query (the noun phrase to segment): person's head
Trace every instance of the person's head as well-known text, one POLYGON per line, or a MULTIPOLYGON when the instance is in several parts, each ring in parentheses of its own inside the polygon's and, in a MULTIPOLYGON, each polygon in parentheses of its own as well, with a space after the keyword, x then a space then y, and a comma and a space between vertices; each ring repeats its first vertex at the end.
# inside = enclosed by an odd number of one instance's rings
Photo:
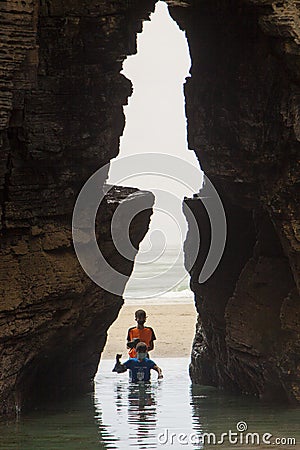
POLYGON ((146 357, 147 351, 147 345, 143 342, 139 342, 136 347, 137 358, 140 360, 144 359, 146 357))
POLYGON ((147 315, 146 317, 146 312, 144 310, 140 309, 135 312, 135 320, 137 321, 138 325, 144 325, 144 324, 146 321, 147 315))

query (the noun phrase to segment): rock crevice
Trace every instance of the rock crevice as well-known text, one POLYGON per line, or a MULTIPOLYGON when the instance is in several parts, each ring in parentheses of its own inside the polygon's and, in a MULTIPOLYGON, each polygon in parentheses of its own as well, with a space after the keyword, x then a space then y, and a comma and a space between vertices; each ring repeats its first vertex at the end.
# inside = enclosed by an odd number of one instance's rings
MULTIPOLYGON (((71 233, 71 217, 77 194, 91 174, 117 156, 124 125, 123 107, 132 91, 131 83, 120 72, 124 58, 136 51, 136 36, 155 5, 155 0, 106 1, 98 0, 46 0, 9 0, 0 4, 1 41, 0 46, 1 83, 0 88, 0 199, 1 206, 0 313, 0 413, 12 413, 16 408, 34 401, 45 389, 66 391, 72 386, 86 388, 96 369, 108 327, 116 319, 123 298, 107 293, 90 281, 79 265, 72 246, 71 233)), ((223 202, 228 221, 228 237, 224 255, 214 275, 202 286, 197 281, 210 243, 210 224, 200 199, 185 200, 198 219, 203 244, 190 275, 199 317, 192 355, 191 374, 193 381, 250 393, 266 398, 286 398, 292 401, 300 401, 299 374, 299 292, 300 286, 299 181, 300 93, 299 10, 297 1, 287 0, 279 3, 271 0, 200 0, 169 0, 171 15, 187 34, 192 61, 191 76, 185 86, 189 146, 195 151, 204 170, 214 184, 223 202)), ((129 276, 133 265, 114 253, 109 230, 112 215, 119 202, 136 191, 115 189, 112 194, 114 200, 103 205, 99 226, 100 240, 118 269, 129 276)), ((130 231, 135 248, 147 230, 151 209, 136 217, 130 231)), ((185 247, 185 256, 189 257, 189 235, 185 247)), ((150 193, 141 194, 153 201, 150 193)))

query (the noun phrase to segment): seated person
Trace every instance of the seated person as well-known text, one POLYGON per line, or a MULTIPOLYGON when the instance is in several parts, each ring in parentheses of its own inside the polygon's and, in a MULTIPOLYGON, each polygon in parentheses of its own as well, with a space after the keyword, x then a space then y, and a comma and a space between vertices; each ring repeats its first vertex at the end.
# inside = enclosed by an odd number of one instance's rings
POLYGON ((147 346, 147 357, 149 351, 153 350, 154 346, 153 341, 157 339, 154 332, 151 327, 145 327, 144 325, 146 321, 147 316, 145 310, 137 310, 135 313, 135 319, 137 322, 137 326, 129 328, 127 336, 127 346, 130 350, 129 351, 129 357, 133 358, 136 357, 136 345, 139 341, 144 342, 147 346))
POLYGON ((122 364, 120 360, 121 355, 117 354, 116 357, 116 362, 115 366, 112 371, 119 373, 125 372, 129 368, 130 381, 134 382, 143 381, 149 381, 151 375, 150 373, 151 369, 155 370, 158 374, 158 379, 163 378, 162 370, 157 366, 155 362, 151 360, 146 357, 147 346, 144 342, 139 342, 136 347, 137 357, 135 358, 130 358, 122 364))

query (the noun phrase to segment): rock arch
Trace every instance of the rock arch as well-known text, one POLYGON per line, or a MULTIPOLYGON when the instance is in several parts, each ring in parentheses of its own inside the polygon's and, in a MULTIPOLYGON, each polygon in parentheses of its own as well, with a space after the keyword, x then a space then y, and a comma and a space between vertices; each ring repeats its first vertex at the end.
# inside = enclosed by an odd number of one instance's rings
MULTIPOLYGON (((108 327, 117 316, 123 299, 110 296, 87 280, 76 259, 71 242, 71 216, 75 198, 82 184, 95 169, 106 163, 118 153, 119 139, 124 126, 123 106, 131 92, 130 83, 119 73, 125 56, 135 51, 135 35, 156 4, 151 0, 106 1, 10 0, 1 4, 1 48, 2 87, 0 95, 0 126, 1 256, 0 265, 1 293, 0 316, 1 374, 0 385, 1 413, 10 413, 44 389, 45 385, 37 386, 36 381, 58 362, 45 380, 50 388, 68 389, 71 376, 74 389, 85 388, 95 372, 108 327)), ((205 255, 205 245, 191 274, 191 285, 196 294, 199 322, 193 349, 191 371, 193 380, 273 398, 279 396, 299 401, 299 370, 297 366, 299 347, 299 35, 297 1, 246 0, 170 1, 170 13, 187 33, 193 62, 192 77, 185 86, 189 143, 199 157, 203 168, 218 189, 227 209, 231 236, 222 262, 214 276, 203 287, 194 282, 205 255), (223 288, 221 295, 215 288, 221 281, 223 288)), ((112 258, 129 275, 132 268, 113 253, 108 229, 110 217, 117 204, 131 192, 116 190, 102 217, 106 217, 100 231, 112 258)), ((151 211, 137 218, 132 234, 136 247, 146 231, 151 211)), ((200 201, 188 199, 201 221, 207 247, 209 241, 209 229, 200 201)))

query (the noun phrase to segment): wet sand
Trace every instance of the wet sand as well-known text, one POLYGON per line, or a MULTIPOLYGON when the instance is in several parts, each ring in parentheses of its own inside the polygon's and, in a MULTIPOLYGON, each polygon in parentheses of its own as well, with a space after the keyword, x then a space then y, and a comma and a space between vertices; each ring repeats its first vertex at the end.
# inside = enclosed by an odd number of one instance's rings
POLYGON ((150 355, 151 358, 160 357, 189 357, 195 332, 196 316, 195 304, 191 303, 185 303, 153 305, 144 306, 138 303, 134 306, 125 304, 122 308, 117 319, 109 330, 107 342, 101 358, 108 359, 114 358, 116 353, 122 353, 123 359, 127 357, 126 340, 128 328, 135 325, 134 316, 134 312, 138 309, 145 309, 148 317, 146 324, 154 329, 157 339, 154 343, 154 349, 150 355))

